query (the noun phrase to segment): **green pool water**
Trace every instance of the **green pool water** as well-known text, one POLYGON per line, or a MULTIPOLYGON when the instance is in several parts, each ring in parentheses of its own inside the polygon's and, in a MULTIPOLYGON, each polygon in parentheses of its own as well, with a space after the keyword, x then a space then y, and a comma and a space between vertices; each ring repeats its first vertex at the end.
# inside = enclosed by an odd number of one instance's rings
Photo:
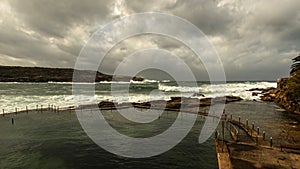
MULTIPOLYGON (((0 118, 0 168, 7 169, 17 168, 28 169, 60 169, 115 168, 125 169, 128 168, 161 168, 208 168, 210 169, 217 168, 217 164, 213 138, 211 138, 203 144, 198 144, 198 138, 204 122, 203 117, 199 116, 193 128, 184 140, 172 149, 160 155, 148 158, 136 159, 121 157, 108 152, 100 147, 91 140, 82 129, 79 123, 75 112, 64 112, 56 113, 48 111, 41 112, 34 112, 19 114, 14 117, 14 125, 11 124, 11 114, 0 118)), ((143 124, 132 123, 122 117, 115 111, 101 111, 112 127, 122 133, 132 137, 149 137, 160 133, 167 129, 174 121, 178 114, 173 112, 164 113, 159 120, 156 120, 151 123, 143 124)))

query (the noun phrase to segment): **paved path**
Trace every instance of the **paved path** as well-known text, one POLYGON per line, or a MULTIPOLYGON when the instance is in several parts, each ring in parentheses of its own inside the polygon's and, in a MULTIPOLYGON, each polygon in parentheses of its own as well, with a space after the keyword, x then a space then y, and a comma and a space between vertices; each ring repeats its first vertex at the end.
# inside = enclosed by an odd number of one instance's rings
POLYGON ((284 149, 281 151, 280 147, 270 147, 270 141, 264 141, 261 135, 257 135, 259 134, 246 125, 235 120, 229 120, 229 122, 235 125, 240 128, 238 134, 239 142, 231 142, 227 144, 231 162, 233 169, 254 169, 263 168, 296 169, 300 169, 300 151, 296 150, 284 149), (258 142, 256 141, 258 137, 258 142))

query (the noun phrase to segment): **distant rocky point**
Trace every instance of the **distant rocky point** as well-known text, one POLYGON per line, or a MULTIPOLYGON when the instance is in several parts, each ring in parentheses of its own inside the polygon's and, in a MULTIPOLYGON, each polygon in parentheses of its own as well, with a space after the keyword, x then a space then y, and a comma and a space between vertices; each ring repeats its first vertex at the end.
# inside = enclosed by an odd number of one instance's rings
POLYGON ((69 68, 52 68, 34 67, 30 67, 8 66, 0 66, 0 82, 89 82, 112 81, 128 81, 132 80, 137 81, 141 81, 145 80, 141 77, 118 76, 114 76, 98 72, 87 70, 76 70, 69 68), (75 71, 78 76, 73 80, 73 74, 75 71))

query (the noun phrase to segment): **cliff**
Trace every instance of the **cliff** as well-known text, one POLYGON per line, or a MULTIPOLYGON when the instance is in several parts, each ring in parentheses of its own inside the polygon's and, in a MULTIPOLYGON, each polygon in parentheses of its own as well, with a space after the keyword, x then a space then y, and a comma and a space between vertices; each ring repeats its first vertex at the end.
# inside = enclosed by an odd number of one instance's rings
POLYGON ((300 77, 300 71, 299 71, 297 76, 294 76, 290 78, 281 78, 277 80, 277 88, 275 92, 275 96, 276 94, 274 101, 276 103, 288 111, 294 112, 300 114, 300 80, 299 75, 300 77))
POLYGON ((300 71, 296 71, 298 72, 294 72, 292 77, 288 78, 279 78, 277 81, 277 88, 266 91, 261 98, 264 101, 273 101, 279 105, 281 107, 290 112, 294 112, 295 113, 300 114, 300 71))
POLYGON ((118 76, 114 77, 114 80, 112 75, 104 74, 103 73, 86 70, 76 70, 68 68, 53 68, 31 67, 26 67, 6 66, 0 66, 0 82, 50 82, 48 81, 57 82, 72 82, 73 80, 73 73, 75 71, 80 75, 73 81, 82 82, 91 82, 108 81, 112 81, 112 79, 115 81, 128 81, 132 79, 136 81, 141 81, 144 79, 140 77, 133 77, 133 78, 126 76, 118 76))

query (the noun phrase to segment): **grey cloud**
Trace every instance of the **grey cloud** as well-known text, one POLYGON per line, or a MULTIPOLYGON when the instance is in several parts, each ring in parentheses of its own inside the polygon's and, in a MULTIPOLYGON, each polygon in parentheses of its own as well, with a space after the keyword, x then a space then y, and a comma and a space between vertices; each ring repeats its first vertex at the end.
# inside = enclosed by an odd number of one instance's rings
MULTIPOLYGON (((227 76, 229 80, 274 80, 278 77, 288 75, 290 63, 290 59, 298 55, 300 48, 300 1, 296 0, 281 1, 277 0, 268 1, 238 0, 216 0, 212 1, 202 0, 156 0, 152 1, 144 0, 124 0, 106 1, 91 0, 87 1, 75 0, 52 1, 46 0, 5 0, 0 3, 8 8, 0 12, 0 56, 1 60, 0 64, 10 65, 61 67, 73 67, 80 50, 92 34, 98 28, 118 17, 139 12, 162 12, 176 15, 187 20, 204 32, 215 47, 221 57, 227 76)), ((201 77, 205 77, 206 72, 203 65, 185 45, 171 38, 146 35, 128 39, 115 46, 106 57, 100 69, 107 72, 112 72, 125 56, 129 55, 138 50, 148 48, 164 49, 172 52, 177 55, 190 65, 191 69, 201 77)), ((198 40, 195 36, 191 41, 198 40)), ((138 27, 131 29, 143 29, 138 27)))
POLYGON ((227 31, 230 27, 231 23, 234 19, 227 10, 218 7, 217 5, 217 1, 210 1, 202 0, 198 1, 190 0, 187 1, 181 0, 176 8, 171 11, 176 15, 177 15, 186 19, 195 25, 202 31, 206 34, 209 35, 214 34, 218 35, 226 33, 227 31))
POLYGON ((52 0, 32 0, 28 1, 18 0, 11 0, 10 3, 13 9, 15 9, 17 17, 19 17, 30 28, 41 33, 46 36, 52 36, 56 37, 63 38, 68 31, 79 24, 86 24, 91 25, 102 20, 106 17, 109 12, 109 1, 103 0, 100 1, 96 0, 90 0, 86 2, 79 0, 71 0, 73 1, 65 0, 58 1, 52 0))

